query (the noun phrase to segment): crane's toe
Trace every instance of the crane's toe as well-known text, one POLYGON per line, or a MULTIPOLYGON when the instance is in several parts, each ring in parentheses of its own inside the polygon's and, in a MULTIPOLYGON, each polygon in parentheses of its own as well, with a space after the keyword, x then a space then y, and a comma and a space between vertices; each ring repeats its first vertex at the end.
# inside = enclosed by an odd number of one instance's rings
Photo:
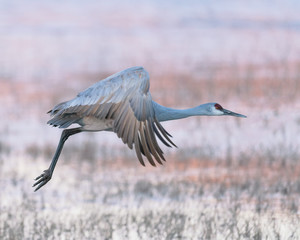
POLYGON ((36 191, 40 189, 42 187, 51 179, 52 175, 49 169, 46 170, 39 176, 35 178, 35 182, 36 181, 33 186, 33 187, 37 186, 35 190, 33 191, 36 191))

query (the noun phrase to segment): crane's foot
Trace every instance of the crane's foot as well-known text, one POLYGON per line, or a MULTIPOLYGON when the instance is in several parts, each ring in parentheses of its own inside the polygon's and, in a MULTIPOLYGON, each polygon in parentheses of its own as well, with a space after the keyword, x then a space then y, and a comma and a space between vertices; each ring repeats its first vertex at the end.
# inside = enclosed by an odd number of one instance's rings
POLYGON ((36 178, 35 179, 36 182, 34 183, 33 187, 37 186, 35 190, 34 190, 35 192, 45 185, 50 179, 51 179, 52 175, 49 169, 48 169, 44 171, 41 175, 36 178))

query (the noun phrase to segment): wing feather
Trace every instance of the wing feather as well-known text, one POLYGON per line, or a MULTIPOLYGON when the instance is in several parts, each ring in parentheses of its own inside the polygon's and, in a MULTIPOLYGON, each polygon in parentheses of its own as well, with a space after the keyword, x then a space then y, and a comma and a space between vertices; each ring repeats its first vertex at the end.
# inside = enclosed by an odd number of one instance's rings
POLYGON ((147 143, 151 153, 159 164, 163 164, 162 163, 159 156, 158 151, 155 147, 155 146, 159 146, 153 143, 156 142, 156 138, 151 133, 151 128, 152 127, 148 126, 152 124, 147 121, 146 122, 145 133, 146 139, 148 139, 147 143))
POLYGON ((134 143, 136 154, 140 163, 141 163, 141 165, 145 166, 145 164, 143 160, 141 152, 144 152, 143 148, 140 141, 139 134, 137 134, 139 133, 135 134, 135 138, 134 143))
POLYGON ((146 139, 144 126, 145 128, 144 124, 140 124, 140 128, 139 130, 141 142, 144 152, 145 155, 149 162, 152 166, 156 166, 154 161, 153 160, 152 155, 150 153, 148 143, 148 139, 146 139))

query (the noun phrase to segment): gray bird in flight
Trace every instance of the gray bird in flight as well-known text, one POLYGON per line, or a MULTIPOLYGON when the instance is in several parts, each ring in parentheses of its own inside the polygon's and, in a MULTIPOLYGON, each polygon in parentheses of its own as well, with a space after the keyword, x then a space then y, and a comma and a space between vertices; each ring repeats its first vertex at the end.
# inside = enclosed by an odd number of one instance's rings
POLYGON ((115 132, 130 149, 134 148, 139 161, 144 167, 145 165, 142 155, 144 155, 152 166, 155 166, 155 161, 160 164, 165 160, 163 153, 157 141, 157 138, 168 147, 176 146, 170 139, 171 135, 164 129, 160 122, 185 118, 192 116, 219 116, 226 115, 245 118, 246 116, 224 109, 219 103, 206 103, 193 108, 185 109, 176 109, 165 107, 153 101, 149 89, 150 84, 148 72, 142 67, 131 67, 108 77, 96 83, 87 89, 80 93, 73 99, 59 104, 49 111, 51 118, 47 123, 63 129, 59 143, 49 168, 36 178, 34 185, 36 191, 45 185, 51 178, 65 141, 72 135, 82 132, 109 131, 115 132), (73 128, 67 128, 73 124, 79 124, 81 127, 73 128))

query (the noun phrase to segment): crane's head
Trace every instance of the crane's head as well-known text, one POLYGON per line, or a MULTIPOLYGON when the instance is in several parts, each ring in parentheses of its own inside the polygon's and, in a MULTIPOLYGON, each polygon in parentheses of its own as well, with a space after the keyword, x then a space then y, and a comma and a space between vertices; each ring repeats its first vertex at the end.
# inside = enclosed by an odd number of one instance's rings
POLYGON ((207 115, 219 116, 226 115, 237 117, 241 117, 246 118, 246 116, 238 113, 233 112, 229 110, 223 108, 220 104, 216 103, 208 103, 207 105, 208 109, 207 110, 211 113, 207 115))

